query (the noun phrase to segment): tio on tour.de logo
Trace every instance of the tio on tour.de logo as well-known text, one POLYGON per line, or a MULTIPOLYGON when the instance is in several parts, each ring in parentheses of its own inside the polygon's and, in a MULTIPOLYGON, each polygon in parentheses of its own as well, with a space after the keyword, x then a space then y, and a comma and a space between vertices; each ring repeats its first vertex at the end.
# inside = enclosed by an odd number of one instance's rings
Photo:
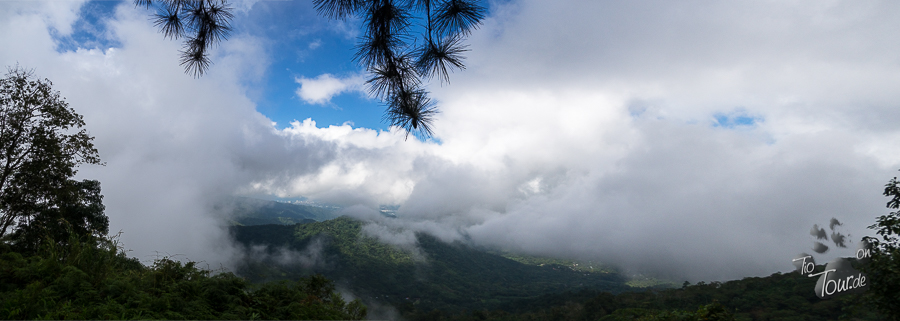
MULTIPOLYGON (((871 246, 863 239, 858 245, 853 257, 839 257, 826 265, 824 271, 813 273, 815 269, 815 261, 812 255, 803 253, 797 258, 793 259, 793 263, 800 275, 811 277, 819 276, 815 289, 816 295, 820 298, 825 299, 837 295, 864 292, 869 282, 865 274, 853 267, 851 260, 855 259, 858 264, 867 264, 871 255, 871 246)), ((814 242, 813 251, 821 254, 828 251, 829 247, 818 240, 829 240, 825 230, 814 225, 810 233, 818 239, 814 242)), ((843 224, 833 217, 829 225, 831 232, 831 239, 837 247, 846 248, 845 242, 850 237, 835 231, 835 227, 843 224)))

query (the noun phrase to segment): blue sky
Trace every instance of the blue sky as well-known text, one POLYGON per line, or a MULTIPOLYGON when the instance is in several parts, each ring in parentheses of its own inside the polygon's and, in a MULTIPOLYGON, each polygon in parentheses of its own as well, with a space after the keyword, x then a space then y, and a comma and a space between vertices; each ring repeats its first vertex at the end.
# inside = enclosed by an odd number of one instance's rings
POLYGON ((809 228, 835 217, 844 222, 844 232, 859 238, 885 209, 881 189, 900 167, 900 91, 900 40, 900 4, 890 1, 664 1, 489 1, 485 24, 470 36, 465 70, 451 75, 451 85, 430 84, 428 88, 442 109, 434 124, 436 141, 411 140, 381 122, 383 107, 360 92, 361 70, 351 59, 357 26, 318 18, 308 1, 236 1, 235 33, 216 49, 209 74, 195 80, 177 65, 180 42, 163 39, 144 11, 127 2, 43 1, 0 1, 0 65, 26 67, 49 79, 85 121, 106 166, 83 166, 78 177, 101 180, 112 231, 124 230, 123 241, 141 258, 160 251, 226 264, 242 256, 220 226, 229 213, 217 204, 231 195, 295 198, 342 205, 345 214, 370 221, 372 235, 397 245, 411 239, 393 228, 429 232, 446 241, 462 240, 524 253, 618 263, 623 268, 695 281, 759 276, 792 269, 791 259, 812 245, 809 228), (399 206, 397 220, 383 221, 377 212, 380 205, 399 206))
POLYGON ((271 64, 264 81, 259 84, 260 91, 257 101, 258 110, 278 123, 279 127, 288 126, 291 121, 312 118, 321 126, 336 125, 351 122, 353 126, 387 130, 381 120, 383 109, 379 101, 370 99, 362 92, 356 91, 337 95, 321 103, 308 103, 296 95, 298 87, 297 78, 314 78, 327 73, 339 79, 358 75, 364 70, 352 60, 356 40, 357 24, 353 21, 341 22, 318 17, 310 1, 262 1, 256 3, 243 21, 236 20, 235 25, 252 35, 267 38, 266 46, 271 53, 271 64))

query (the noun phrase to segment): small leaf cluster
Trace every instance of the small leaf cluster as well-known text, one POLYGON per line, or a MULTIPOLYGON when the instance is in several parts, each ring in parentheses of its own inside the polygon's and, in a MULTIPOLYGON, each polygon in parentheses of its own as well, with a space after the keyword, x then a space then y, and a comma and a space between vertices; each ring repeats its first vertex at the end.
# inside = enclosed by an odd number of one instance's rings
POLYGON ((209 49, 221 41, 226 39, 232 30, 230 22, 233 17, 232 9, 225 0, 135 0, 136 5, 155 9, 154 22, 166 38, 177 39, 184 38, 184 44, 181 53, 181 64, 185 69, 186 73, 199 77, 208 69, 211 63, 209 56, 209 49))
POLYGON ((439 78, 441 82, 449 82, 449 73, 455 69, 464 69, 463 54, 467 49, 461 41, 480 25, 485 9, 474 0, 314 0, 315 7, 322 15, 337 19, 342 19, 356 15, 363 21, 364 34, 357 45, 355 59, 373 75, 367 81, 370 92, 384 101, 387 106, 385 118, 390 124, 404 129, 407 133, 422 137, 431 137, 433 117, 438 113, 434 102, 422 85, 424 79, 439 78), (416 20, 421 21, 422 33, 415 37, 411 28, 416 20))

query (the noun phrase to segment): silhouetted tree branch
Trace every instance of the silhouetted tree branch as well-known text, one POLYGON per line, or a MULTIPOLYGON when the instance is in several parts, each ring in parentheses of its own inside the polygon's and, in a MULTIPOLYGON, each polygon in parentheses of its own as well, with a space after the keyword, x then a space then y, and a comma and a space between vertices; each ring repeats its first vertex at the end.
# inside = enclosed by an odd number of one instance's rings
MULTIPOLYGON (((438 112, 436 105, 422 85, 424 78, 439 78, 442 83, 449 82, 449 75, 453 70, 464 69, 463 52, 468 51, 462 41, 481 24, 485 9, 474 0, 313 0, 316 10, 323 16, 333 19, 345 19, 352 16, 361 18, 364 32, 357 45, 354 59, 372 75, 367 81, 370 93, 386 103, 385 120, 415 136, 426 138, 431 136, 433 118, 438 112), (416 20, 424 21, 422 33, 414 37, 411 27, 416 20)), ((199 77, 208 69, 211 63, 208 52, 210 47, 227 38, 233 16, 226 0, 135 0, 136 5, 156 9, 155 22, 165 37, 174 39, 185 38, 181 62, 187 73, 199 77)))

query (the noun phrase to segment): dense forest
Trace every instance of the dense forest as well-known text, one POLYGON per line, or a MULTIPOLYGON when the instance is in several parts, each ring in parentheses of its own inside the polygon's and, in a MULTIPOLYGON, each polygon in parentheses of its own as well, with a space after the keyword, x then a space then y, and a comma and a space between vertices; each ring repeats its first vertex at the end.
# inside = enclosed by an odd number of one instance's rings
POLYGON ((44 244, 38 252, 28 255, 12 251, 8 246, 0 247, 0 319, 221 319, 323 319, 334 320, 363 319, 367 310, 359 301, 345 302, 328 279, 315 275, 290 281, 264 283, 255 285, 231 273, 202 269, 193 262, 184 263, 168 258, 160 258, 148 267, 133 258, 128 258, 114 240, 102 239, 83 241, 73 239, 65 245, 44 244))

